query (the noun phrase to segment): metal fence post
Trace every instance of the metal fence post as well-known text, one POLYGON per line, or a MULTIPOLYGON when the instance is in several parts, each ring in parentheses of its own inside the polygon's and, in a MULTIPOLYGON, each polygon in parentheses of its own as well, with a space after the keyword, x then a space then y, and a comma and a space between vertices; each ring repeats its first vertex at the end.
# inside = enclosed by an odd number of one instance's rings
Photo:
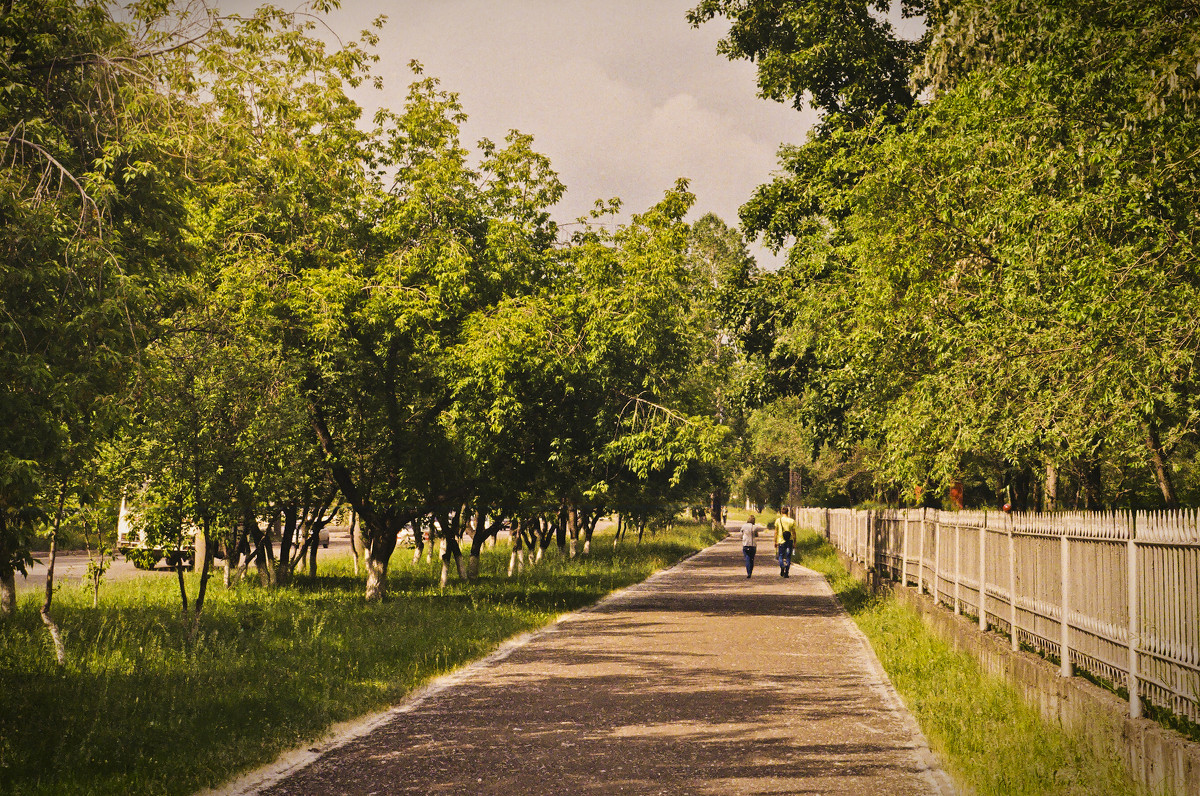
POLYGON ((986 631, 988 627, 986 608, 987 575, 986 566, 987 514, 985 510, 984 519, 979 528, 979 556, 978 589, 979 596, 978 607, 979 614, 978 619, 980 631, 986 631))
MULTIPOLYGON (((925 546, 926 530, 924 509, 921 509, 921 517, 919 525, 920 533, 918 548, 917 573, 917 582, 918 594, 924 593, 925 546)), ((907 516, 907 508, 905 511, 907 516)))
POLYGON ((1070 623, 1071 583, 1069 541, 1067 529, 1063 527, 1061 538, 1061 607, 1060 674, 1064 677, 1073 677, 1073 667, 1070 656, 1070 623))
POLYGON ((1132 519, 1127 547, 1128 575, 1128 601, 1129 609, 1128 632, 1128 647, 1129 651, 1127 688, 1129 695, 1129 706, 1131 718, 1141 718, 1142 710, 1139 689, 1139 655, 1138 648, 1140 644, 1140 593, 1138 555, 1136 543, 1136 512, 1132 519))
POLYGON ((1011 517, 1006 514, 1006 526, 1008 541, 1008 559, 1009 579, 1010 613, 1011 648, 1014 652, 1019 650, 1018 629, 1018 617, 1015 550, 1015 540, 1013 532, 1011 517))
POLYGON ((960 573, 961 569, 961 546, 960 542, 961 528, 961 524, 956 516, 956 521, 954 527, 954 590, 953 595, 954 609, 955 615, 961 615, 961 606, 960 585, 961 577, 960 573))
MULTIPOLYGON (((941 570, 940 565, 941 539, 941 529, 940 516, 935 516, 933 524, 933 542, 934 544, 932 573, 933 577, 932 582, 932 594, 936 606, 940 603, 941 570)), ((930 512, 930 509, 921 509, 927 516, 930 512)))

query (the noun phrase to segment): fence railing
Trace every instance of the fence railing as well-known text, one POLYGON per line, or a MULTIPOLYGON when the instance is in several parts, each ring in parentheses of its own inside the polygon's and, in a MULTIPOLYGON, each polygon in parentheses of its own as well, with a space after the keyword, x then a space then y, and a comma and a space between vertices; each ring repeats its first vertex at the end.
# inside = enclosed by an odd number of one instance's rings
POLYGON ((1023 643, 1058 661, 1064 676, 1072 676, 1076 666, 1128 690, 1131 716, 1141 716, 1143 701, 1200 724, 1200 516, 1196 511, 1019 513, 901 509, 862 511, 846 509, 798 509, 797 522, 826 536, 835 546, 882 577, 917 586, 941 604, 977 618, 981 630, 995 629, 1008 635, 1014 651, 1023 643))

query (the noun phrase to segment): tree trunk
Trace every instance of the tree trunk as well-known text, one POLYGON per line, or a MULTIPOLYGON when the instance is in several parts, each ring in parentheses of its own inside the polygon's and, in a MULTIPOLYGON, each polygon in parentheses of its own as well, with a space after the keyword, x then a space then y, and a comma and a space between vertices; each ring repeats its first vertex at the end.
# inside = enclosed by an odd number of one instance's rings
POLYGON ((390 556, 377 555, 373 550, 368 553, 366 562, 367 574, 365 597, 367 601, 379 601, 386 597, 388 573, 388 560, 390 556))
POLYGON ((396 535, 383 518, 377 518, 367 526, 367 578, 365 595, 366 601, 381 601, 386 597, 388 582, 388 565, 396 543, 396 535))
POLYGON ((382 514, 372 506, 359 489, 348 469, 341 463, 339 453, 327 425, 323 409, 319 403, 311 402, 310 406, 313 428, 327 457, 331 474, 338 488, 357 514, 364 529, 368 552, 365 598, 369 601, 380 601, 386 597, 388 564, 395 549, 397 530, 416 518, 410 514, 395 515, 390 509, 382 514))
POLYGON ((1147 425, 1147 446, 1150 452, 1151 465, 1167 509, 1177 509, 1179 505, 1174 486, 1167 463, 1167 458, 1160 440, 1156 424, 1150 421, 1147 425))
POLYGON ((560 508, 554 528, 555 541, 560 552, 565 551, 567 546, 567 524, 568 510, 564 503, 560 508))
POLYGON ((577 506, 571 502, 568 512, 569 558, 573 559, 576 555, 576 546, 579 535, 579 518, 577 506))
POLYGON ((498 528, 499 522, 493 523, 492 527, 485 529, 485 513, 481 510, 476 513, 475 525, 467 568, 467 580, 473 580, 479 577, 480 558, 481 550, 488 540, 493 537, 498 528))
POLYGON ((421 520, 415 518, 411 524, 413 531, 414 545, 415 545, 413 554, 412 563, 414 566, 418 564, 425 547, 424 532, 421 520))
POLYGON ((514 519, 510 528, 510 542, 512 550, 510 556, 507 575, 510 579, 513 575, 515 570, 519 572, 519 567, 522 557, 522 548, 521 521, 518 519, 514 519))
POLYGON ((0 616, 10 616, 15 613, 16 607, 15 571, 9 567, 4 567, 5 571, 0 571, 0 616))
POLYGON ((317 574, 317 561, 318 549, 320 546, 320 535, 323 525, 319 520, 313 526, 311 545, 309 550, 308 559, 308 574, 310 578, 315 578, 317 574))
MULTIPOLYGON (((200 581, 194 605, 194 610, 189 637, 191 643, 195 642, 199 630, 202 611, 204 606, 208 582, 211 574, 211 568, 213 557, 212 553, 213 547, 208 537, 208 527, 203 527, 203 534, 206 540, 205 548, 206 553, 201 564, 200 581)), ((181 591, 184 587, 182 564, 177 569, 181 591)))
MULTIPOLYGON (((789 488, 786 500, 787 506, 796 506, 800 505, 802 498, 802 488, 801 473, 792 467, 789 461, 788 473, 789 479, 789 488)), ((786 506, 784 508, 786 514, 786 506)))
POLYGON ((234 528, 232 534, 232 542, 226 553, 224 565, 223 584, 226 588, 230 588, 232 584, 238 582, 244 574, 248 561, 248 555, 243 558, 243 545, 247 537, 246 527, 240 529, 234 528))
POLYGON ((291 580, 292 570, 292 555, 291 550, 295 536, 295 532, 297 521, 295 506, 287 506, 282 511, 282 522, 277 523, 281 529, 280 550, 277 571, 277 582, 281 585, 285 585, 291 580))
POLYGON ((1085 509, 1092 510, 1099 510, 1102 506, 1102 491, 1101 466, 1098 460, 1085 460, 1083 464, 1083 470, 1085 505, 1085 509))
POLYGON ((66 653, 60 630, 51 614, 54 586, 54 573, 56 561, 57 535, 61 522, 67 487, 63 486, 61 490, 56 517, 50 533, 50 543, 49 558, 47 569, 44 601, 40 611, 41 618, 49 632, 55 648, 56 660, 60 667, 65 664, 66 653))
POLYGON ((268 522, 265 531, 259 529, 257 518, 247 510, 243 523, 250 528, 250 533, 255 546, 253 555, 258 573, 260 584, 265 587, 277 585, 277 576, 274 558, 272 532, 272 523, 268 522))
POLYGON ((1047 512, 1054 512, 1058 510, 1058 471, 1056 466, 1052 464, 1045 464, 1045 476, 1043 492, 1043 510, 1047 512))
POLYGON ((710 511, 711 521, 715 527, 718 524, 722 523, 722 511, 724 507, 725 500, 724 491, 719 488, 710 493, 710 511))
POLYGON ((590 514, 587 521, 584 525, 585 536, 582 551, 582 555, 586 555, 590 554, 590 544, 597 524, 600 518, 598 509, 590 514))
POLYGON ((356 578, 359 574, 361 553, 362 549, 361 536, 357 528, 357 515, 351 510, 350 537, 350 542, 352 554, 353 566, 353 573, 356 578))
MULTIPOLYGON (((186 619, 188 612, 188 599, 183 571, 182 567, 176 567, 177 583, 181 600, 181 616, 186 619)), ((197 556, 202 548, 205 552, 205 562, 209 557, 207 554, 210 547, 206 538, 203 545, 197 540, 196 545, 197 556)), ((206 563, 201 566, 206 566, 206 563)))

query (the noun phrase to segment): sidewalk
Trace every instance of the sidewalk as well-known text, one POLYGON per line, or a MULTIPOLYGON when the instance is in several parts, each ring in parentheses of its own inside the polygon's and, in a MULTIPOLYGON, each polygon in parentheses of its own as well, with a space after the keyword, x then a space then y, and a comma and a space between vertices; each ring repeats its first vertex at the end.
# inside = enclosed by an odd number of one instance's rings
POLYGON ((753 578, 746 580, 738 542, 732 536, 687 561, 450 676, 386 714, 367 720, 338 740, 291 757, 229 785, 226 793, 311 794, 737 794, 946 794, 954 792, 862 637, 821 576, 797 567, 783 580, 765 545, 753 578))

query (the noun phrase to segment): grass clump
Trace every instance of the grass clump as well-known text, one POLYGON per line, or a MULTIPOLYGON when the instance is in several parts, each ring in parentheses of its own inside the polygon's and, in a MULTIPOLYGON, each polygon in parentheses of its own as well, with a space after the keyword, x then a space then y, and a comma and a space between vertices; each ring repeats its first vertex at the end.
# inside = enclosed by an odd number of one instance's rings
POLYGON ((872 598, 864 584, 847 573, 829 543, 811 531, 801 531, 795 557, 798 562, 825 575, 840 599, 869 640, 888 675, 931 744, 958 783, 980 796, 1032 796, 1036 794, 1080 796, 1138 794, 1146 792, 1132 781, 1119 760, 1101 758, 1084 738, 1042 718, 1035 708, 1025 703, 1016 690, 999 678, 987 674, 971 655, 957 651, 929 631, 916 613, 893 598, 872 598))
POLYGON ((177 587, 172 577, 106 584, 99 609, 85 588, 61 588, 54 609, 67 636, 68 664, 59 669, 37 611, 40 594, 23 594, 16 616, 0 623, 0 794, 191 793, 274 759, 279 752, 319 736, 331 724, 391 705, 425 681, 481 656, 515 634, 545 625, 558 615, 592 603, 608 592, 632 584, 716 540, 706 526, 682 524, 673 532, 613 550, 610 537, 596 536, 590 556, 565 561, 552 549, 546 560, 515 578, 505 578, 509 550, 505 544, 483 554, 479 579, 437 588, 441 562, 411 564, 411 553, 399 548, 391 564, 389 601, 369 604, 363 600, 363 579, 352 576, 350 558, 324 560, 320 576, 273 590, 248 583, 226 590, 213 582, 197 639, 189 643, 188 624, 180 618, 177 587))

